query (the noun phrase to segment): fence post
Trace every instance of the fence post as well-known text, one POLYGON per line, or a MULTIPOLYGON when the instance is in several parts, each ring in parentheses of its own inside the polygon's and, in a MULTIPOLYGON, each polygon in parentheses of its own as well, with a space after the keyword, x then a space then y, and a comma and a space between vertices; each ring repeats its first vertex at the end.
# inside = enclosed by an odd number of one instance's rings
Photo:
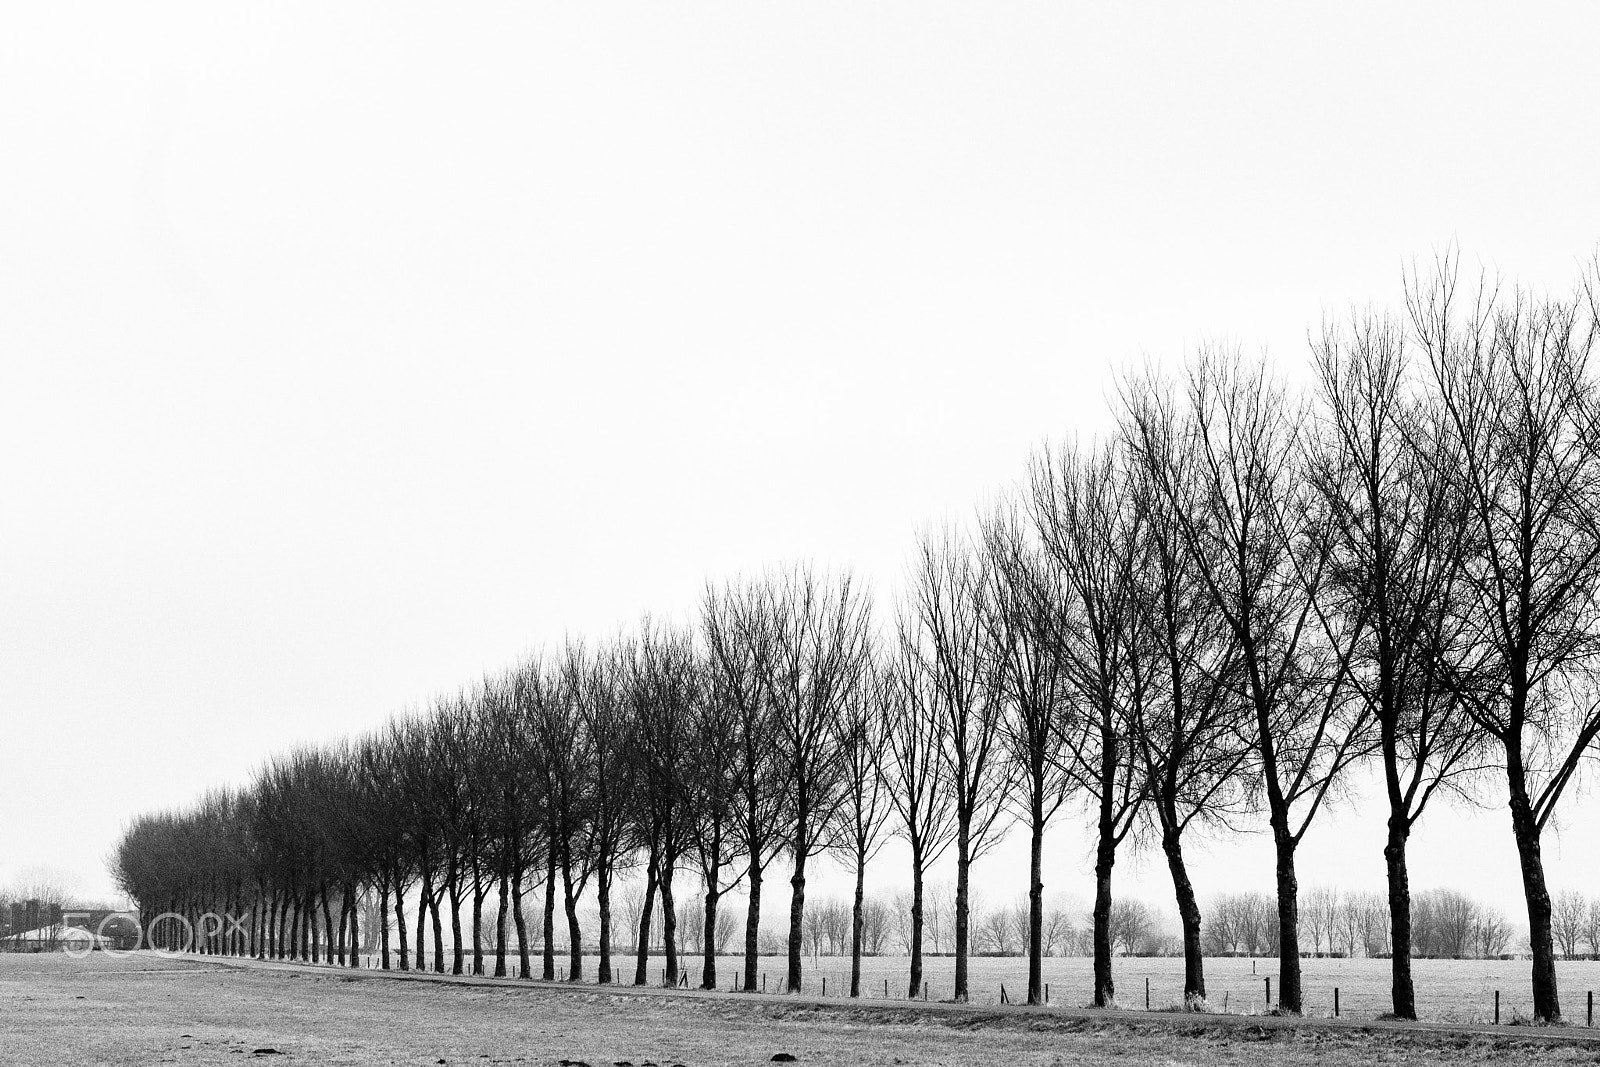
POLYGON ((1271 988, 1271 977, 1265 977, 1265 1006, 1269 1011, 1272 1005, 1271 988))
POLYGON ((1150 980, 1147 976, 1144 983, 1145 989, 1145 1009, 1148 1011, 1151 1005, 1150 1000, 1150 980))
POLYGON ((827 977, 824 975, 821 980, 822 984, 822 996, 826 997, 827 993, 827 977))
POLYGON ((1497 1026, 1500 1021, 1500 990, 1494 990, 1494 1022, 1497 1026))
POLYGON ((884 998, 888 999, 889 996, 888 981, 886 978, 884 981, 884 998))
POLYGON ((1334 1015, 1336 1018, 1340 1016, 1340 999, 1339 988, 1336 986, 1333 991, 1334 997, 1334 1015))
POLYGON ((1587 992, 1587 1017, 1586 1026, 1593 1027, 1593 1014, 1594 1000, 1593 991, 1587 992))
POLYGON ((762 992, 765 993, 767 984, 766 979, 766 973, 762 971, 762 992))
POLYGON ((1045 1003, 1048 1004, 1050 997, 1049 989, 1050 991, 1049 983, 1045 983, 1044 994, 1045 1003))
POLYGON ((929 984, 925 979, 924 988, 924 1000, 927 1001, 928 999, 928 990, 929 984))

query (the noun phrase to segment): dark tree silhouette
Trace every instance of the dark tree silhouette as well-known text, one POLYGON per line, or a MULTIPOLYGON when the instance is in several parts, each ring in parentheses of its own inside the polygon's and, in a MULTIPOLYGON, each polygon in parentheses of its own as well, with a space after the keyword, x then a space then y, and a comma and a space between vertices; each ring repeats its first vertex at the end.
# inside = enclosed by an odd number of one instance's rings
POLYGON ((1320 387, 1321 436, 1309 474, 1325 502, 1331 559, 1326 597, 1330 609, 1365 623, 1353 657, 1352 687, 1377 721, 1388 814, 1385 856, 1392 943, 1392 1014, 1403 1019, 1417 1018, 1411 963, 1411 898, 1406 853, 1409 838, 1429 801, 1441 788, 1461 791, 1477 766, 1482 739, 1437 665, 1442 651, 1460 643, 1459 602, 1464 590, 1462 555, 1468 539, 1470 514, 1455 475, 1461 453, 1437 403, 1421 393, 1410 371, 1403 327, 1389 319, 1369 314, 1342 328, 1327 327, 1314 349, 1320 387))
POLYGON ((1411 277, 1408 296, 1411 321, 1458 449, 1450 475, 1467 501, 1472 536, 1463 557, 1463 598, 1454 625, 1460 635, 1441 659, 1477 728, 1500 750, 1528 913, 1534 1016, 1544 1022, 1561 1018, 1541 837, 1600 727, 1600 705, 1591 672, 1600 650, 1600 436, 1597 432, 1597 397, 1589 363, 1598 332, 1594 303, 1583 292, 1564 299, 1536 299, 1520 291, 1504 295, 1483 288, 1472 298, 1458 295, 1455 261, 1446 258, 1432 279, 1411 277))

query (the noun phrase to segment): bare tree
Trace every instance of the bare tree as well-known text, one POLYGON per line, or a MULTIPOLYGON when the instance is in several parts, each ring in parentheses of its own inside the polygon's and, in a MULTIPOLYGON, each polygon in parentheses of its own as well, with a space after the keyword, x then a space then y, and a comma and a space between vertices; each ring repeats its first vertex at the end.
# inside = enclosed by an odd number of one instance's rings
POLYGON ((745 860, 748 891, 742 976, 745 992, 757 990, 761 908, 765 871, 788 839, 780 816, 788 793, 788 764, 782 757, 777 712, 764 681, 774 656, 776 636, 771 601, 758 583, 730 583, 721 589, 708 585, 702 604, 702 626, 707 645, 709 671, 720 700, 730 703, 737 712, 737 814, 732 829, 739 839, 740 851, 745 860))
MULTIPOLYGON (((568 981, 580 981, 583 974, 583 949, 579 901, 596 869, 596 851, 591 847, 596 828, 593 818, 595 780, 590 769, 597 761, 597 739, 590 731, 582 711, 590 668, 588 654, 580 642, 568 640, 549 697, 542 704, 537 734, 544 750, 542 763, 547 769, 546 794, 550 809, 554 862, 561 877, 562 902, 568 930, 568 981)), ((547 900, 553 889, 547 885, 547 900)))
POLYGON ((1333 950, 1334 930, 1338 915, 1339 893, 1336 886, 1321 885, 1313 887, 1306 893, 1304 910, 1307 924, 1311 933, 1314 953, 1321 955, 1323 940, 1326 935, 1329 952, 1333 950))
POLYGON ((1029 889, 1023 943, 1029 960, 1027 1004, 1043 1004, 1043 838, 1046 827, 1066 799, 1071 780, 1060 757, 1062 712, 1070 682, 1063 652, 1066 643, 1061 576, 1047 555, 1030 542, 1023 517, 1014 505, 1003 505, 984 523, 983 536, 989 584, 982 602, 989 649, 1003 707, 1002 734, 1015 779, 1023 787, 1009 795, 1014 808, 1028 827, 1030 838, 1029 889))
POLYGON ((788 846, 793 862, 786 992, 799 993, 803 988, 802 949, 807 863, 812 856, 830 847, 836 806, 842 802, 843 762, 836 725, 838 718, 868 677, 870 609, 866 597, 847 573, 833 580, 817 576, 809 567, 799 566, 773 575, 766 587, 774 633, 770 655, 763 661, 763 687, 775 713, 790 794, 787 800, 788 846))
POLYGON ((628 759, 627 744, 631 727, 626 689, 627 647, 621 641, 603 647, 572 665, 582 673, 575 681, 582 734, 588 739, 589 763, 584 772, 592 780, 588 791, 589 837, 588 843, 596 878, 598 945, 597 980, 604 985, 613 981, 612 945, 614 941, 612 895, 618 868, 637 845, 637 831, 632 818, 637 785, 633 778, 634 764, 628 759))
MULTIPOLYGON (((694 724, 699 703, 704 698, 702 673, 689 631, 645 620, 633 649, 628 684, 635 728, 633 740, 648 824, 655 843, 655 889, 661 896, 666 985, 676 986, 680 973, 674 876, 693 840, 694 820, 689 805, 689 784, 693 759, 694 724)), ((642 945, 638 969, 644 970, 642 945)))
POLYGON ((1003 705, 998 695, 987 650, 982 605, 986 582, 982 560, 965 540, 947 532, 941 538, 920 537, 914 571, 912 617, 902 622, 901 644, 922 681, 907 688, 913 699, 930 699, 936 716, 943 718, 942 777, 954 808, 956 860, 954 1000, 966 1001, 968 994, 970 864, 1001 840, 1001 818, 1011 783, 1012 764, 1004 758, 1002 729, 1003 705))
POLYGON ((1429 800, 1442 788, 1462 794, 1482 748, 1480 735, 1436 666, 1441 649, 1452 644, 1458 632, 1453 606, 1463 593, 1461 563, 1469 515, 1456 482, 1457 448, 1437 405, 1415 396, 1402 326, 1386 318, 1368 315, 1341 329, 1328 326, 1314 349, 1321 393, 1322 434, 1311 463, 1311 477, 1327 508, 1331 558, 1327 598, 1332 609, 1363 623, 1355 650, 1351 686, 1377 722, 1388 811, 1385 855, 1392 934, 1392 1014, 1405 1020, 1417 1017, 1411 969, 1410 892, 1405 848, 1429 800))
POLYGON ((1170 394, 1156 387, 1128 392, 1135 447, 1141 450, 1164 492, 1176 503, 1181 482, 1163 443, 1166 427, 1181 425, 1184 449, 1191 449, 1200 491, 1197 510, 1174 508, 1187 549, 1208 592, 1211 606, 1225 619, 1238 646, 1243 694, 1254 720, 1253 757, 1264 794, 1277 862, 1280 1006, 1297 1014, 1302 1004, 1295 853, 1342 771, 1369 749, 1370 708, 1351 698, 1346 684, 1351 650, 1366 620, 1332 615, 1321 599, 1328 577, 1328 542, 1322 531, 1326 511, 1304 479, 1303 413, 1261 364, 1245 365, 1236 354, 1204 353, 1190 366, 1184 415, 1173 412, 1170 394))
POLYGON ((907 842, 911 853, 912 883, 906 908, 905 948, 910 958, 908 996, 915 998, 923 990, 923 946, 925 926, 938 952, 940 935, 937 910, 930 914, 925 882, 928 867, 939 860, 955 840, 956 822, 952 795, 944 784, 945 765, 943 756, 949 723, 941 711, 930 672, 925 671, 914 624, 903 611, 891 666, 886 672, 882 694, 885 703, 886 733, 881 766, 894 812, 893 832, 907 842))
POLYGON ((1118 847, 1136 825, 1147 782, 1132 744, 1128 709, 1144 703, 1146 683, 1138 664, 1137 617, 1131 571, 1138 519, 1113 476, 1114 454, 1109 446, 1084 453, 1068 447, 1053 461, 1035 462, 1033 508, 1040 539, 1060 575, 1065 618, 1059 628, 1059 646, 1071 692, 1072 713, 1060 718, 1062 767, 1094 813, 1096 827, 1094 937, 1094 1005, 1106 1007, 1115 1001, 1112 967, 1112 878, 1118 847))
POLYGON ((1412 925, 1413 949, 1426 958, 1461 958, 1470 952, 1480 911, 1478 904, 1464 893, 1446 888, 1435 888, 1417 895, 1412 925))
POLYGON ((1192 1006, 1206 997, 1200 909, 1185 857, 1185 835, 1194 827, 1235 829, 1251 798, 1245 772, 1251 750, 1245 704, 1237 699, 1241 658, 1226 619, 1209 607, 1209 592, 1186 545, 1180 512, 1193 515, 1202 510, 1193 450, 1183 448, 1174 423, 1154 417, 1147 420, 1143 448, 1125 448, 1125 472, 1106 466, 1104 476, 1119 479, 1139 513, 1131 570, 1135 617, 1130 639, 1136 646, 1129 665, 1142 674, 1138 700, 1126 702, 1126 714, 1149 796, 1146 816, 1158 832, 1174 888, 1185 960, 1185 1003, 1192 1006))
POLYGON ((1498 957, 1504 953, 1512 935, 1511 924, 1505 915, 1497 909, 1484 907, 1479 909, 1473 932, 1473 941, 1475 952, 1479 958, 1486 959, 1498 957))
POLYGON ((1124 955, 1133 955, 1154 927, 1155 918, 1149 906, 1143 901, 1135 898, 1121 897, 1114 902, 1111 917, 1111 931, 1113 943, 1121 945, 1124 955))
POLYGON ((1580 891, 1568 889, 1554 895, 1552 910, 1552 933, 1564 958, 1571 959, 1578 957, 1580 944, 1583 939, 1588 910, 1588 902, 1580 891))
POLYGON ((1584 918, 1583 927, 1583 937, 1591 956, 1600 959, 1600 895, 1590 899, 1584 918))
POLYGON ((1071 909, 1058 903, 1046 908, 1044 915, 1044 931, 1043 938, 1047 954, 1052 955, 1065 955, 1072 951, 1072 944, 1076 935, 1071 909))
POLYGON ((1411 319, 1459 451, 1450 471, 1467 503, 1473 535, 1463 561, 1464 596, 1456 619, 1461 636, 1440 658, 1476 725, 1501 753, 1528 914, 1534 1018, 1553 1023, 1561 1018, 1548 892, 1542 856, 1542 834, 1600 728, 1600 704, 1591 678, 1600 643, 1600 460, 1597 397, 1588 362, 1597 337, 1595 307, 1582 295, 1541 301, 1519 291, 1505 296, 1481 288, 1475 298, 1458 299, 1455 262, 1446 257, 1430 281, 1413 275, 1407 287, 1411 319))
POLYGON ((703 953, 701 989, 718 989, 716 939, 721 897, 736 886, 743 875, 738 868, 742 837, 737 830, 743 766, 741 748, 743 717, 739 693, 730 688, 727 674, 708 668, 705 698, 699 703, 693 727, 695 755, 689 774, 690 806, 695 823, 693 846, 704 891, 703 927, 699 940, 711 948, 703 953))
POLYGON ((843 799, 838 808, 839 837, 845 842, 855 881, 850 923, 851 965, 850 996, 860 997, 861 965, 866 925, 865 871, 867 863, 881 850, 892 805, 879 761, 887 741, 889 692, 895 682, 874 664, 868 664, 865 681, 850 694, 836 722, 843 770, 843 799))

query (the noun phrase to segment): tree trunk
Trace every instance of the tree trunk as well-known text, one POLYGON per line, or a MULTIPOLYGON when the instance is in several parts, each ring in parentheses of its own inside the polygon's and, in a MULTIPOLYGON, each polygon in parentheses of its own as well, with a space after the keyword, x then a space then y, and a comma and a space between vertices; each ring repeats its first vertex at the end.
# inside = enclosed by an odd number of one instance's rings
POLYGON ((526 980, 531 978, 531 964, 529 950, 527 925, 523 907, 523 877, 525 872, 519 867, 513 874, 512 882, 513 920, 518 937, 519 969, 519 978, 526 980))
POLYGON ((485 974, 482 931, 482 919, 483 903, 487 895, 487 887, 483 881, 481 872, 475 868, 473 880, 473 908, 472 931, 473 935, 472 974, 479 976, 485 974))
POLYGON ((391 969, 390 942, 390 932, 387 917, 389 894, 389 884, 386 878, 380 882, 380 901, 379 912, 381 928, 381 968, 386 971, 391 969))
POLYGON ((415 940, 416 944, 415 963, 417 971, 426 971, 426 965, 424 948, 426 939, 427 921, 428 912, 432 899, 431 881, 424 871, 419 890, 419 901, 415 940))
POLYGON ((439 909, 440 901, 440 894, 436 891, 430 899, 429 908, 431 922, 433 949, 433 971, 442 974, 445 970, 445 956, 443 946, 443 925, 439 909))
POLYGON ((325 883, 321 888, 320 896, 326 937, 327 961, 330 965, 334 962, 334 944, 335 940, 332 915, 327 891, 327 887, 325 883))
POLYGON ((1201 932, 1202 918, 1183 854, 1180 832, 1176 828, 1175 812, 1169 810, 1162 815, 1167 827, 1163 830, 1162 844, 1171 876, 1182 929, 1185 967, 1184 982, 1184 1001, 1186 1010, 1193 1008, 1206 999, 1201 932))
POLYGON ((1278 1009, 1284 1013, 1299 1015, 1302 1011, 1301 965, 1298 937, 1298 921, 1297 878, 1295 868, 1295 852, 1297 843, 1289 833, 1287 827, 1288 811, 1281 808, 1272 817, 1276 856, 1276 877, 1279 925, 1279 980, 1278 1009))
POLYGON ((398 940, 398 949, 399 969, 407 972, 410 968, 408 949, 408 934, 404 909, 404 894, 401 881, 397 878, 395 882, 394 909, 398 940))
POLYGON ((914 841, 912 847, 913 860, 912 867, 913 883, 912 890, 910 964, 908 995, 909 999, 916 999, 922 991, 923 977, 924 882, 924 862, 920 844, 914 841))
POLYGON ((577 906, 578 902, 574 891, 571 873, 570 854, 562 869, 564 908, 568 927, 569 949, 569 967, 568 982, 578 982, 582 980, 583 969, 582 942, 577 906))
POLYGON ((612 871, 609 861, 603 858, 597 871, 597 888, 599 953, 597 968, 597 981, 601 984, 609 984, 613 982, 611 951, 612 936, 611 893, 612 871))
POLYGON ((666 963, 665 983, 670 987, 676 987, 679 977, 679 964, 676 937, 676 911, 673 893, 673 877, 677 856, 664 854, 659 877, 659 888, 663 909, 664 947, 666 963))
POLYGON ((957 846, 957 873, 955 907, 955 967, 953 1000, 962 1003, 969 1001, 968 976, 970 877, 971 858, 970 854, 969 823, 964 820, 959 830, 957 846))
POLYGON ((545 895, 543 915, 543 932, 542 979, 548 981, 555 981, 554 945, 553 941, 557 868, 556 849, 552 842, 546 872, 545 895))
POLYGON ((1044 816, 1039 800, 1043 786, 1036 784, 1030 823, 1030 865, 1028 931, 1028 982, 1027 1003, 1034 1006, 1043 1003, 1042 961, 1043 951, 1042 936, 1043 912, 1042 853, 1043 846, 1044 816))
POLYGON ((458 976, 463 975, 465 959, 462 932, 460 870, 452 863, 446 874, 446 883, 450 904, 453 943, 452 950, 452 974, 458 976))
POLYGON ((1533 1015, 1538 1022, 1559 1023, 1561 1019, 1552 930, 1552 904, 1546 883, 1542 860, 1541 833, 1519 775, 1513 777, 1510 803, 1529 922, 1529 942, 1532 955, 1533 1015))
POLYGON ((715 990, 717 986, 716 945, 716 927, 717 913, 720 894, 717 890, 716 873, 716 867, 708 879, 704 905, 704 933, 703 962, 701 988, 707 990, 715 990))
POLYGON ((498 906, 496 924, 496 939, 494 976, 498 978, 506 977, 507 923, 507 916, 509 904, 509 862, 503 862, 499 874, 498 897, 498 906))
POLYGON ((656 847, 653 842, 647 862, 645 894, 641 909, 641 914, 636 947, 636 968, 634 985, 639 986, 647 985, 648 980, 648 965, 650 946, 650 935, 653 917, 654 902, 658 889, 658 858, 656 847))
POLYGON ((803 988, 802 957, 803 949, 803 923, 806 881, 805 867, 809 849, 808 820, 809 814, 802 805, 796 824, 793 873, 790 880, 792 889, 788 946, 788 970, 785 993, 800 993, 803 988))
POLYGON ((850 997, 860 997, 860 991, 863 929, 864 887, 864 874, 865 856, 858 850, 856 857, 856 876, 852 912, 852 928, 850 997))
POLYGON ((1391 931, 1392 1010, 1395 1017, 1408 1020, 1417 1019, 1412 971, 1411 938, 1411 902, 1406 852, 1409 833, 1409 821, 1403 810, 1391 810, 1388 826, 1388 836, 1384 853, 1386 868, 1391 931))
POLYGON ((752 856, 749 869, 750 890, 747 907, 743 973, 743 991, 755 992, 757 988, 757 973, 759 954, 759 928, 763 871, 759 858, 752 856))
POLYGON ((1093 908, 1093 973, 1094 985, 1093 1002, 1095 1007, 1111 1007, 1115 1001, 1115 987, 1112 969, 1112 949, 1110 929, 1112 902, 1112 877, 1115 861, 1115 841, 1107 819, 1103 817, 1098 843, 1095 873, 1096 879, 1096 893, 1093 908))
POLYGON ((350 919, 351 967, 359 969, 362 962, 362 945, 360 937, 358 899, 353 899, 351 905, 350 919))
POLYGON ((342 887, 340 893, 340 901, 337 949, 337 965, 342 967, 347 965, 347 957, 349 922, 349 914, 351 903, 347 887, 342 887))

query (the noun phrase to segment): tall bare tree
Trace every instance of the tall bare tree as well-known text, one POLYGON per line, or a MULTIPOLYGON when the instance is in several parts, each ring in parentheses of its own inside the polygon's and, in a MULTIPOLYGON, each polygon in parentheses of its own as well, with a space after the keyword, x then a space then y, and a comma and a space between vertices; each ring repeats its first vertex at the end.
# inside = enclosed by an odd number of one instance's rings
POLYGON ((1123 448, 1120 488, 1139 515, 1130 568, 1135 616, 1129 633, 1136 650, 1130 664, 1143 673, 1139 699, 1126 705, 1130 734, 1147 786, 1146 818, 1158 835, 1173 885, 1182 931, 1185 965, 1185 1005, 1198 1006, 1206 996, 1202 915, 1185 856, 1185 836, 1194 826, 1234 828, 1249 806, 1244 770, 1251 750, 1243 702, 1238 699, 1238 648, 1225 621, 1210 607, 1208 593, 1185 546, 1178 514, 1196 512, 1194 473, 1184 451, 1175 451, 1170 426, 1157 426, 1146 450, 1123 448), (1160 491, 1158 477, 1168 481, 1172 493, 1160 491))
POLYGON ((1431 279, 1412 274, 1407 300, 1414 331, 1426 357, 1445 417, 1460 446, 1452 472, 1470 511, 1472 536, 1462 564, 1464 592, 1458 643, 1442 657, 1473 721, 1501 753, 1528 914, 1534 1016, 1543 1022, 1561 1019, 1551 926, 1551 902, 1542 859, 1542 834, 1600 729, 1600 705, 1592 675, 1600 646, 1600 409, 1589 363, 1598 331, 1595 305, 1580 292, 1564 299, 1537 299, 1523 292, 1458 294, 1456 264, 1447 256, 1431 279))
POLYGON ((627 752, 631 711, 626 690, 627 646, 619 640, 571 663, 578 676, 573 680, 582 735, 587 739, 589 763, 582 771, 588 778, 588 846, 595 874, 598 933, 597 980, 603 984, 613 981, 613 890, 618 869, 637 843, 632 807, 639 786, 631 773, 636 769, 627 752))
POLYGON ((1061 717, 1063 764, 1069 777, 1094 812, 1096 827, 1096 894, 1093 910, 1094 1002, 1097 1007, 1113 1004, 1115 993, 1112 969, 1112 877, 1118 848, 1136 824, 1146 785, 1130 736, 1128 709, 1143 702, 1143 678, 1136 658, 1140 649, 1134 638, 1136 619, 1131 563, 1137 538, 1137 513, 1119 491, 1113 448, 1103 445, 1086 452, 1070 446, 1037 458, 1032 477, 1032 510, 1040 541, 1061 576, 1063 612, 1058 639, 1071 693, 1069 712, 1061 717))
POLYGON ((1178 410, 1171 391, 1157 383, 1125 392, 1133 443, 1171 502, 1187 550, 1206 589, 1211 608, 1224 618, 1239 649, 1242 694, 1254 720, 1254 759, 1265 800, 1276 853, 1280 1006, 1297 1014, 1302 1004, 1295 853, 1323 804, 1348 767, 1371 748, 1370 707, 1351 696, 1348 680, 1349 659, 1366 620, 1332 613, 1323 600, 1330 561, 1325 506, 1305 477, 1304 411, 1262 363, 1246 364, 1236 353, 1204 352, 1189 367, 1184 405, 1178 410), (1197 491, 1193 509, 1179 506, 1179 481, 1174 456, 1191 449, 1197 491), (1171 434, 1182 442, 1172 450, 1157 447, 1171 434))
POLYGON ((709 584, 702 602, 702 624, 708 651, 708 670, 721 700, 731 703, 737 713, 737 809, 733 826, 746 866, 748 895, 742 975, 743 990, 753 992, 757 989, 761 906, 765 871, 788 839, 781 816, 787 795, 788 762, 782 758, 778 716, 765 682, 774 651, 775 638, 770 599, 760 584, 731 582, 719 589, 709 584))
POLYGON ((926 871, 948 851, 955 839, 956 823, 952 792, 945 787, 945 752, 949 723, 941 708, 931 674, 925 670, 917 624, 902 611, 899 632, 886 673, 883 694, 886 718, 886 739, 880 760, 894 814, 893 832, 907 842, 911 856, 912 886, 908 903, 907 950, 910 958, 907 996, 915 998, 923 991, 923 938, 926 921, 926 871))
POLYGON ((954 1000, 967 1000, 971 910, 970 871, 972 863, 1000 841, 1014 766, 1005 758, 1003 724, 1004 712, 987 643, 983 603, 987 582, 983 559, 966 538, 948 531, 940 535, 920 537, 913 570, 911 617, 902 624, 901 641, 925 682, 906 687, 909 694, 930 698, 935 714, 943 720, 942 779, 954 809, 956 859, 954 1000))
POLYGON ((764 585, 772 637, 761 675, 766 698, 772 705, 788 794, 784 815, 789 828, 786 845, 793 860, 786 993, 803 991, 804 912, 808 860, 833 845, 834 811, 843 798, 843 759, 838 744, 837 719, 869 676, 870 603, 848 573, 834 578, 820 576, 808 566, 800 565, 772 573, 764 585))
MULTIPOLYGON (((665 984, 675 986, 680 975, 674 876, 686 851, 692 847, 695 826, 689 802, 689 786, 694 758, 694 726, 699 702, 704 699, 704 675, 689 631, 645 620, 633 651, 629 688, 645 810, 642 817, 651 826, 656 842, 655 871, 664 920, 665 984)), ((641 941, 647 939, 648 929, 641 927, 641 941)), ((639 964, 643 969, 643 947, 639 964)))
POLYGON ((838 837, 844 841, 855 880, 851 912, 851 966, 850 997, 861 995, 861 965, 866 917, 865 876, 867 863, 879 853, 885 840, 885 827, 892 809, 887 785, 880 767, 880 757, 887 740, 887 688, 894 683, 874 662, 867 669, 866 681, 855 688, 837 720, 838 744, 843 766, 842 801, 838 807, 838 837))
POLYGON ((1441 651, 1456 644, 1460 634, 1458 602, 1463 594, 1462 554, 1467 541, 1469 513, 1455 473, 1461 459, 1456 440, 1437 403, 1420 394, 1410 370, 1404 328, 1389 318, 1366 314, 1341 327, 1327 326, 1314 350, 1320 388, 1321 435, 1310 466, 1311 479, 1325 502, 1331 562, 1325 597, 1331 610, 1366 621, 1355 649, 1351 685, 1377 722, 1388 814, 1385 856, 1392 939, 1392 1013, 1403 1019, 1417 1018, 1411 963, 1411 899, 1406 853, 1409 837, 1430 800, 1442 789, 1460 791, 1477 767, 1481 736, 1437 666, 1441 651))
POLYGON ((1061 575, 1051 559, 1030 536, 1028 522, 1013 502, 997 507, 983 526, 983 547, 988 560, 989 587, 983 599, 988 648, 1003 708, 1002 729, 1005 747, 1020 787, 1008 796, 1029 831, 1030 860, 1024 944, 1028 958, 1027 1004, 1043 1004, 1042 958, 1044 953, 1042 863, 1044 830, 1066 800, 1072 779, 1061 760, 1062 715, 1071 682, 1064 655, 1066 618, 1061 575))
POLYGON ((738 831, 739 802, 742 794, 741 730, 743 721, 738 692, 730 691, 726 674, 708 668, 702 700, 698 702, 692 730, 695 757, 689 771, 689 805, 695 828, 693 852, 704 889, 701 989, 718 989, 717 971, 719 907, 722 896, 737 885, 743 873, 736 867, 741 855, 742 836, 738 831))

